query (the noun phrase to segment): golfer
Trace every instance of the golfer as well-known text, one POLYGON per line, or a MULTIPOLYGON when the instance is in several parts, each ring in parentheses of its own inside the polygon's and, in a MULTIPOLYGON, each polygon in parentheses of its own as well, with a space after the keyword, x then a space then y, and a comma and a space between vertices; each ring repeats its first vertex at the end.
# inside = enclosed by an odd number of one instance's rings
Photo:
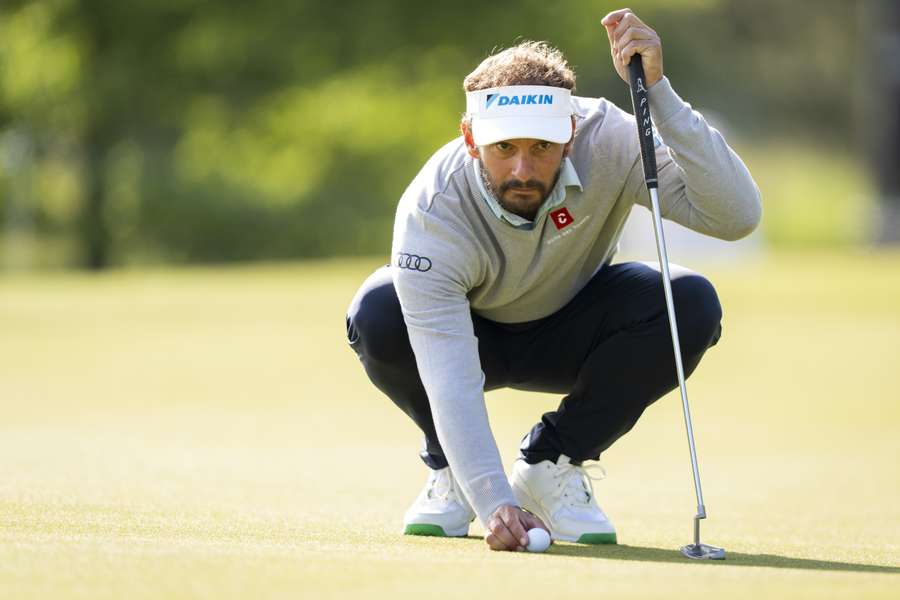
MULTIPOLYGON (((523 550, 530 527, 546 528, 554 539, 591 544, 616 542, 616 528, 598 504, 585 463, 594 460, 632 428, 648 406, 678 385, 660 270, 656 263, 613 263, 619 237, 634 204, 649 207, 634 118, 603 98, 574 97, 575 75, 560 52, 544 43, 525 42, 488 57, 464 79, 467 109, 460 126, 462 135, 434 153, 400 198, 394 227, 391 264, 375 271, 361 286, 347 312, 347 336, 371 381, 414 421, 425 435, 421 458, 431 471, 425 487, 403 518, 406 534, 464 536, 476 516, 486 528, 485 542, 494 550, 523 550), (488 420, 483 392, 503 387, 565 395, 556 409, 544 414, 524 438, 508 480, 488 420)), ((757 226, 761 214, 760 193, 744 164, 715 129, 677 95, 664 73, 660 37, 627 8, 603 17, 616 72, 627 82, 627 65, 634 54, 642 56, 656 138, 662 216, 698 232, 728 241, 743 238, 757 226)), ((685 372, 692 373, 707 349, 719 341, 722 311, 713 285, 701 275, 672 264, 672 285, 685 372)))

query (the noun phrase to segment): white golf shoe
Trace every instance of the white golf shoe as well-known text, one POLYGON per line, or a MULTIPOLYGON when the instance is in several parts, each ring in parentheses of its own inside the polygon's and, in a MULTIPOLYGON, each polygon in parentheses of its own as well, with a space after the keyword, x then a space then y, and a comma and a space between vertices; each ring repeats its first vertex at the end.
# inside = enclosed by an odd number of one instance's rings
POLYGON ((515 461, 510 481, 514 493, 519 504, 539 517, 550 528, 552 539, 589 544, 615 544, 617 540, 614 526, 598 505, 593 492, 592 479, 602 479, 605 472, 599 477, 592 478, 583 467, 571 464, 568 456, 561 455, 555 464, 550 459, 534 464, 528 464, 521 458, 515 461))
POLYGON ((455 479, 449 467, 431 471, 426 485, 413 504, 404 514, 404 534, 430 536, 463 537, 467 535, 470 523, 474 520, 475 514, 455 479))

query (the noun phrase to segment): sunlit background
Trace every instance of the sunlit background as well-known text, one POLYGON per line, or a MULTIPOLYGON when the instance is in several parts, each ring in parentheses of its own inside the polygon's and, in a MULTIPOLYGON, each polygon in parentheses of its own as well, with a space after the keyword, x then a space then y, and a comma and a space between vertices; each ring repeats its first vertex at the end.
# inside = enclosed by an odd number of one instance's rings
MULTIPOLYGON (((526 38, 547 40, 561 48, 577 70, 577 93, 604 96, 627 108, 627 90, 612 69, 600 16, 618 4, 607 2, 556 3, 526 0, 514 4, 463 1, 425 5, 419 2, 204 1, 6 1, 0 9, 0 216, 4 271, 287 259, 341 255, 383 255, 388 252, 393 211, 403 189, 432 151, 455 136, 464 101, 460 80, 493 49, 526 38)), ((898 53, 896 2, 829 0, 806 2, 689 0, 639 3, 639 14, 656 28, 663 41, 666 72, 678 92, 710 118, 745 159, 763 191, 765 213, 761 233, 763 246, 846 246, 898 240, 898 53)))

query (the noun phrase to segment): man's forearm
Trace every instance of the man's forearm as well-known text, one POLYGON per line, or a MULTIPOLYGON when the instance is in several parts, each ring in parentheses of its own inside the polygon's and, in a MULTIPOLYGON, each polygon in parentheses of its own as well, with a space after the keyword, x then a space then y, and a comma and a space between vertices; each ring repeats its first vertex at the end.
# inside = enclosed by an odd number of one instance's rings
POLYGON ((723 239, 733 240, 743 237, 755 228, 761 218, 761 205, 759 191, 746 166, 727 144, 719 132, 710 127, 705 120, 676 94, 667 79, 663 79, 649 89, 648 94, 655 124, 664 142, 673 154, 674 162, 667 156, 658 157, 660 164, 660 195, 664 216, 696 231, 723 239))
POLYGON ((409 273, 397 273, 394 282, 401 302, 411 345, 415 354, 419 373, 427 394, 437 434, 443 450, 456 478, 483 525, 500 505, 517 504, 507 480, 490 426, 484 400, 484 380, 468 302, 464 297, 432 285, 425 279, 409 273))

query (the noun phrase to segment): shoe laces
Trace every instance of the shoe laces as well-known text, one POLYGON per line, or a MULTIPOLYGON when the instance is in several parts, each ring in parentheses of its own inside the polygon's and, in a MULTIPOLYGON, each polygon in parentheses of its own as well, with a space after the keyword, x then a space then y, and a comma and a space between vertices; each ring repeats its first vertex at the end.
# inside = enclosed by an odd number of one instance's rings
POLYGON ((557 466, 555 477, 558 483, 554 496, 557 500, 563 497, 568 498, 570 503, 584 505, 591 505, 594 494, 592 481, 599 481, 606 478, 606 471, 599 463, 586 466, 588 467, 568 463, 557 466))
POLYGON ((428 499, 439 499, 444 501, 457 500, 456 487, 454 478, 449 468, 434 471, 429 478, 429 485, 427 495, 428 499))

